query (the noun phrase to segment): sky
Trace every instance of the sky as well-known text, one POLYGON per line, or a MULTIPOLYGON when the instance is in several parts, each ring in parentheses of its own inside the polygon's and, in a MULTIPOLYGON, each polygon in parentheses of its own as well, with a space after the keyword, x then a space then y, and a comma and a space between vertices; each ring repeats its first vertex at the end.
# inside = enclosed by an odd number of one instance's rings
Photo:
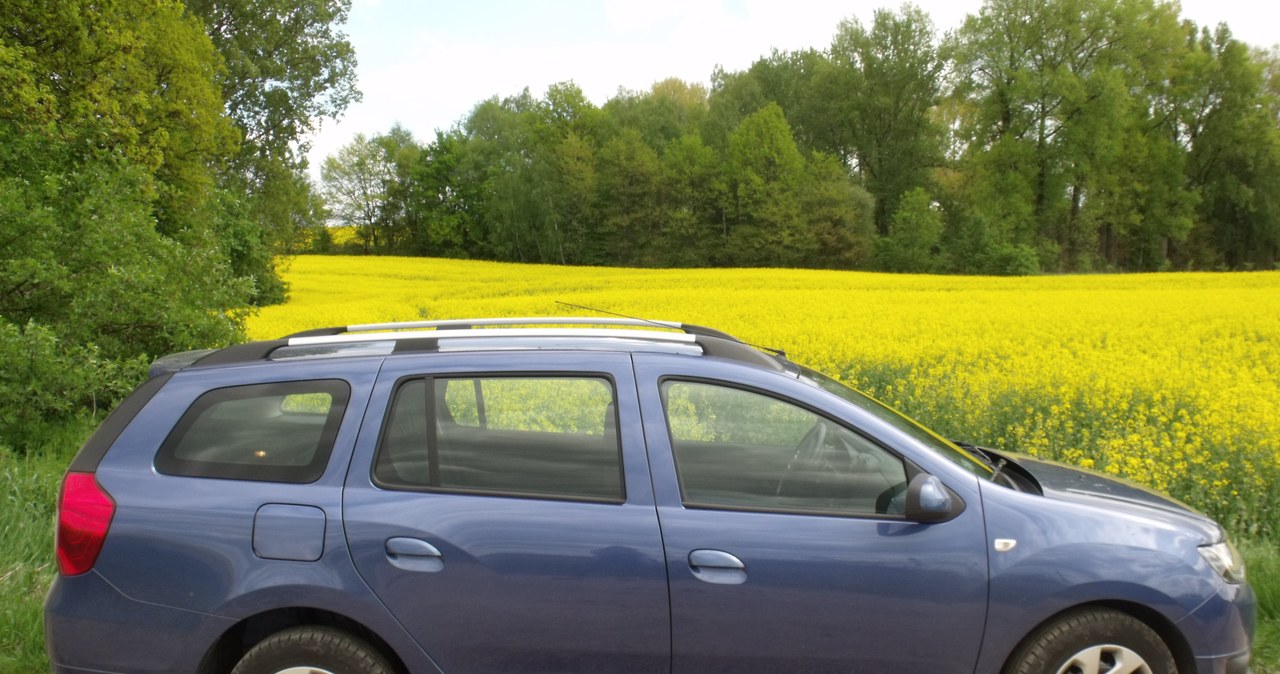
MULTIPOLYGON (((743 70, 775 48, 783 51, 827 47, 842 20, 856 18, 869 26, 876 7, 899 8, 900 2, 795 0, 353 0, 345 31, 356 51, 358 84, 364 100, 349 107, 340 121, 325 120, 311 139, 310 170, 317 179, 321 162, 358 134, 382 134, 399 122, 422 143, 463 120, 477 103, 494 96, 510 96, 527 87, 538 98, 550 84, 572 80, 599 106, 622 90, 645 91, 655 82, 671 77, 707 84, 717 64, 730 71, 743 70)), ((1267 0, 1182 0, 1182 16, 1204 26, 1226 22, 1236 37, 1256 47, 1280 44, 1280 4, 1267 0)), ((968 14, 978 13, 982 0, 917 0, 913 3, 929 14, 940 33, 958 28, 968 14)))

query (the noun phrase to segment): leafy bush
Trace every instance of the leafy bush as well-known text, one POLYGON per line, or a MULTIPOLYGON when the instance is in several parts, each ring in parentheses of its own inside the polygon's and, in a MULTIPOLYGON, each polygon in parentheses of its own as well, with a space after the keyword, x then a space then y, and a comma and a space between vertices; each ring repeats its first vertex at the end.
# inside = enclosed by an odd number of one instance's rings
POLYGON ((46 436, 49 428, 62 425, 86 412, 93 414, 108 409, 138 382, 146 365, 144 359, 118 360, 104 358, 96 347, 65 344, 51 330, 32 322, 22 327, 0 321, 0 446, 10 446, 22 454, 46 436))
POLYGON ((138 381, 145 361, 168 352, 233 343, 242 337, 245 306, 253 288, 250 279, 236 277, 225 261, 224 244, 211 231, 187 230, 168 237, 158 231, 151 191, 155 186, 144 170, 129 161, 116 158, 36 178, 0 177, 0 276, 0 442, 21 449, 38 437, 42 427, 109 407, 138 381))
POLYGON ((941 265, 938 255, 943 229, 943 221, 940 212, 935 206, 929 193, 923 189, 917 188, 906 193, 893 217, 892 227, 889 235, 876 240, 876 259, 881 269, 894 272, 913 272, 924 273, 938 271, 941 265))
POLYGON ((1041 269, 1039 256, 1034 248, 1026 245, 1004 245, 996 246, 991 252, 986 261, 986 272, 994 275, 1025 276, 1040 274, 1041 269))

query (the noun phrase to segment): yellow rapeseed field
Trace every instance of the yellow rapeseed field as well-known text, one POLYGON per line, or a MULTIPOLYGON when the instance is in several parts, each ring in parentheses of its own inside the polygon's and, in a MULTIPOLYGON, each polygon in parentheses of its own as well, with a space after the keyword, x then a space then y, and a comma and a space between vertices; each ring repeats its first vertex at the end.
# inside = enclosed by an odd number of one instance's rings
POLYGON ((950 437, 1072 462, 1133 479, 1191 502, 1244 535, 1280 535, 1280 400, 1280 272, 1237 274, 1202 273, 1015 278, 953 277, 800 270, 652 270, 561 267, 413 258, 300 256, 291 260, 284 276, 292 289, 289 303, 264 309, 247 324, 252 338, 272 338, 310 328, 373 322, 488 316, 589 314, 557 305, 561 301, 650 318, 702 324, 729 332, 749 342, 784 349, 791 359, 829 373, 893 405, 950 437))

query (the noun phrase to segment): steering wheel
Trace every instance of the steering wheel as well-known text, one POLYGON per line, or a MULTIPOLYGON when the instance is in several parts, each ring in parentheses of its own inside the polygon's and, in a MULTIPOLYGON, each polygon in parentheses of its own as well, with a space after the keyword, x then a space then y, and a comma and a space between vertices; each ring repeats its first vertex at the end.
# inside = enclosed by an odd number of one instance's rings
POLYGON ((794 486, 796 478, 812 472, 819 466, 828 433, 828 422, 822 419, 818 419, 797 444, 795 453, 780 478, 775 491, 775 496, 784 496, 788 486, 794 486))

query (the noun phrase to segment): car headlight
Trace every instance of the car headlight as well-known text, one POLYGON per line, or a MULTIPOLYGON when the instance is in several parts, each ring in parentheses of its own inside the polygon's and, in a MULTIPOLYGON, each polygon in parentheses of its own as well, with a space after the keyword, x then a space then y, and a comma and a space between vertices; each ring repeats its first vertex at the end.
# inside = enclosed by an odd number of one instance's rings
POLYGON ((1228 583, 1238 584, 1245 580, 1245 564, 1240 554, 1232 544, 1224 540, 1216 544, 1200 546, 1198 549, 1201 555, 1223 578, 1228 583))

